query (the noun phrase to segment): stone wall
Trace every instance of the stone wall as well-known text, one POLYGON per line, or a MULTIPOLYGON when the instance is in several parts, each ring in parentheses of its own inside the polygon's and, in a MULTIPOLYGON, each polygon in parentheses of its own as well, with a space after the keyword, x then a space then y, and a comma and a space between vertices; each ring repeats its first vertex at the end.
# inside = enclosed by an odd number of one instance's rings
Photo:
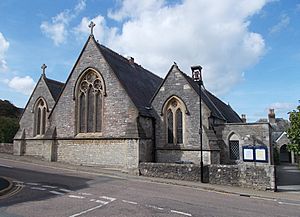
POLYGON ((34 139, 30 140, 23 141, 25 142, 24 149, 24 155, 39 157, 40 157, 48 161, 51 161, 53 157, 52 154, 52 143, 53 141, 51 140, 37 139, 34 139))
POLYGON ((0 153, 2 153, 13 154, 13 143, 0 143, 0 153))
MULTIPOLYGON (((185 161, 200 165, 200 150, 194 149, 196 150, 182 150, 178 149, 180 150, 157 150, 156 153, 156 161, 159 163, 173 163, 181 161, 185 161)), ((214 164, 219 163, 218 159, 219 153, 218 151, 203 151, 203 160, 204 164, 214 164)))
POLYGON ((209 183, 214 184, 243 187, 259 190, 270 190, 274 191, 276 189, 275 178, 275 166, 271 165, 262 165, 258 166, 248 165, 209 165, 209 183))
POLYGON ((56 157, 57 161, 66 162, 79 165, 98 165, 124 169, 124 170, 132 173, 136 173, 138 167, 139 157, 139 139, 93 139, 81 139, 73 140, 58 140, 55 148, 57 156, 56 157))
POLYGON ((154 157, 153 140, 151 139, 140 139, 139 146, 139 162, 152 162, 154 161, 154 157))
POLYGON ((215 126, 214 128, 217 133, 217 136, 219 140, 219 145, 221 149, 221 164, 253 164, 251 163, 244 162, 243 159, 242 146, 263 146, 267 148, 268 154, 268 163, 258 163, 261 164, 269 164, 269 165, 273 164, 273 149, 271 145, 271 141, 270 126, 268 123, 240 123, 236 124, 224 124, 215 126), (236 135, 240 145, 239 152, 239 159, 234 161, 230 160, 229 153, 229 140, 232 135, 236 135))
MULTIPOLYGON (((158 163, 140 163, 139 166, 139 170, 141 175, 150 177, 154 177, 172 179, 191 181, 200 181, 201 173, 201 169, 199 165, 190 164, 186 164, 158 163)), ((204 172, 206 178, 208 174, 207 166, 206 166, 204 172)))
MULTIPOLYGON (((262 165, 258 166, 248 165, 244 165, 210 165, 204 166, 204 181, 213 184, 232 186, 242 187, 254 189, 259 190, 269 190, 273 191, 276 189, 275 176, 275 167, 272 165, 262 165)), ((200 181, 200 176, 201 170, 200 165, 190 164, 183 164, 161 163, 140 163, 139 168, 140 174, 144 176, 153 177, 173 179, 179 180, 194 181, 200 181)))

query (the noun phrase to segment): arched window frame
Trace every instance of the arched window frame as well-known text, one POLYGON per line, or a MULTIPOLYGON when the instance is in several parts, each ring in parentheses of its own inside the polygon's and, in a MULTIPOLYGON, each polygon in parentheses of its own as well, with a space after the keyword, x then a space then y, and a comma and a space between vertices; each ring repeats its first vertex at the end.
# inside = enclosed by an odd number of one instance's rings
POLYGON ((241 142, 240 137, 237 133, 233 132, 231 132, 228 137, 227 142, 228 140, 228 152, 230 161, 237 161, 241 159, 241 142), (237 145, 238 147, 238 148, 236 147, 237 145))
POLYGON ((175 96, 171 96, 171 97, 167 99, 163 106, 162 111, 162 115, 164 120, 164 124, 165 138, 166 144, 179 145, 183 145, 185 142, 185 131, 186 115, 189 114, 187 108, 185 104, 179 97, 175 96), (181 113, 181 120, 182 118, 181 126, 181 130, 178 127, 178 111, 182 112, 181 113), (170 112, 172 114, 173 126, 171 127, 169 128, 168 113, 170 116, 170 112), (173 139, 170 138, 169 130, 171 128, 172 132, 173 139), (181 131, 181 139, 178 134, 181 131), (181 140, 182 141, 178 141, 180 138, 181 140))
POLYGON ((75 101, 75 118, 76 134, 89 133, 95 133, 100 134, 103 130, 103 118, 104 98, 106 95, 106 86, 103 78, 101 74, 96 69, 89 67, 83 71, 77 80, 75 86, 73 94, 73 98, 75 101), (93 88, 92 93, 94 96, 93 113, 93 117, 92 130, 89 130, 89 125, 88 119, 91 118, 88 110, 89 108, 88 99, 86 94, 89 92, 89 88, 93 88), (84 112, 85 114, 83 118, 81 114, 81 108, 80 97, 83 93, 85 96, 81 98, 85 99, 84 106, 84 112), (86 79, 89 74, 94 74, 96 77, 96 79, 90 82, 86 79), (81 85, 86 80, 88 84, 86 92, 84 92, 81 85), (100 114, 96 112, 98 112, 96 102, 100 103, 101 107, 100 114), (99 80, 100 87, 96 88, 94 84, 95 80, 99 80), (82 120, 86 123, 84 125, 85 129, 81 129, 82 120), (100 98, 95 96, 100 93, 100 98), (100 99, 102 101, 96 101, 100 99), (97 122, 100 118, 100 122, 97 122), (98 125, 100 126, 98 129, 98 125))
POLYGON ((41 136, 45 134, 47 126, 47 118, 49 110, 48 111, 48 106, 46 101, 43 97, 39 97, 36 101, 33 107, 34 119, 33 136, 41 136))

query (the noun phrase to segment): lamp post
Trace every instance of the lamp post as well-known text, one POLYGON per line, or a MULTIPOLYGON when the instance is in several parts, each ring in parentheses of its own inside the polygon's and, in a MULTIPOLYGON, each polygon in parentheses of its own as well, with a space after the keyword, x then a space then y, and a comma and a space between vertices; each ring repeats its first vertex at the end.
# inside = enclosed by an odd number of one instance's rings
POLYGON ((194 81, 198 83, 199 87, 199 100, 200 118, 200 126, 199 130, 200 140, 200 158, 201 176, 201 180, 202 184, 204 182, 203 171, 203 150, 202 133, 202 107, 201 103, 202 99, 202 88, 203 82, 201 73, 202 67, 200 66, 193 66, 191 67, 192 73, 192 77, 194 81))

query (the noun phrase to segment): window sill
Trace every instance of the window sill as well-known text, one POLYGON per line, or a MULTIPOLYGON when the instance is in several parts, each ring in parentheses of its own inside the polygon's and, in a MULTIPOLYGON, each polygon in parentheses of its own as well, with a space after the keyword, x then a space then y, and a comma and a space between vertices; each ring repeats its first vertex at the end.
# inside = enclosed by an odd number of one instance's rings
POLYGON ((103 135, 103 133, 102 132, 98 132, 96 133, 79 133, 74 137, 77 138, 95 138, 102 137, 103 135))

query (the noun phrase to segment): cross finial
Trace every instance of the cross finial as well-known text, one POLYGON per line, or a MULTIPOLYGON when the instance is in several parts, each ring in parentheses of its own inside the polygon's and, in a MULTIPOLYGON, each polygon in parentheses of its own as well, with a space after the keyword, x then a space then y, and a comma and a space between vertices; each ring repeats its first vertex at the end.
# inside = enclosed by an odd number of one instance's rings
POLYGON ((42 75, 45 76, 45 71, 47 67, 47 65, 43 64, 41 67, 42 71, 42 75))
POLYGON ((91 21, 88 27, 91 29, 91 35, 93 35, 93 28, 95 27, 95 23, 92 21, 91 21))

